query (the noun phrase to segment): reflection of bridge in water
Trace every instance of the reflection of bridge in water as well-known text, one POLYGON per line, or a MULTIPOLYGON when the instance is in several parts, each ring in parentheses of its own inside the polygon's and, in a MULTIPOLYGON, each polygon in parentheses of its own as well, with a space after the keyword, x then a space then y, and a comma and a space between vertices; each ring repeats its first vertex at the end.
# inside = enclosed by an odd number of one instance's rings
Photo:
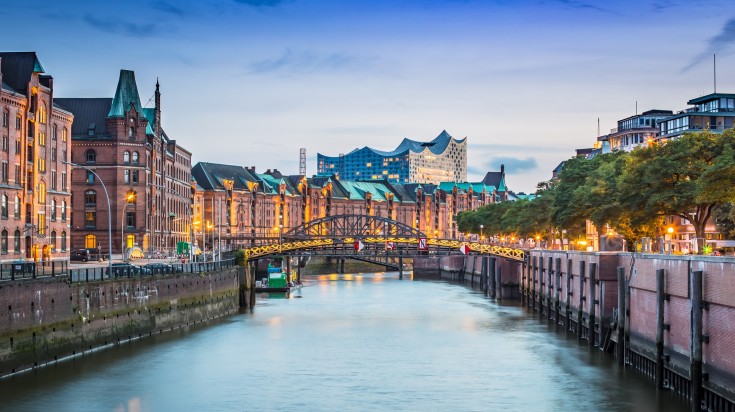
POLYGON ((373 263, 397 270, 402 270, 403 258, 411 258, 419 256, 461 254, 460 247, 466 245, 470 254, 490 255, 522 262, 526 256, 524 250, 486 244, 466 242, 450 239, 430 238, 421 231, 400 222, 379 216, 351 215, 337 215, 310 221, 285 232, 278 241, 267 245, 253 246, 244 249, 246 258, 250 261, 273 256, 318 256, 356 260, 373 263))

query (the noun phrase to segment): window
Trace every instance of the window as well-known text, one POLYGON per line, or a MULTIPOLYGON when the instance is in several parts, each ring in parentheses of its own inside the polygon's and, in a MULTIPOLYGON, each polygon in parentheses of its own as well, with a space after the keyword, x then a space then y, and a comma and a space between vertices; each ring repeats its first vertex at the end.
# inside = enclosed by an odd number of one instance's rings
POLYGON ((39 140, 38 138, 39 144, 40 146, 45 147, 46 145, 46 136, 45 132, 39 132, 39 140))
POLYGON ((9 150, 9 137, 7 136, 3 136, 2 139, 2 150, 8 152, 9 150))
POLYGON ((65 191, 67 190, 67 174, 66 172, 62 172, 61 174, 62 190, 65 191))
POLYGON ((85 192, 85 207, 96 207, 96 192, 93 190, 89 190, 85 192))
POLYGON ((61 210, 61 217, 62 221, 66 221, 66 217, 67 205, 66 200, 64 200, 62 201, 61 210))
POLYGON ((135 227, 135 212, 126 212, 126 226, 129 227, 135 227))
POLYGON ((130 153, 129 151, 125 151, 123 155, 123 163, 127 164, 130 163, 130 153))
POLYGON ((96 248, 97 246, 97 240, 96 236, 92 234, 89 234, 85 236, 85 248, 96 248))
POLYGON ((0 215, 3 219, 7 219, 8 217, 8 198, 7 194, 3 194, 1 199, 2 199, 0 203, 0 215))
POLYGON ((15 152, 17 155, 21 154, 21 143, 20 139, 16 139, 15 144, 15 152))
POLYGON ((47 113, 45 104, 41 104, 41 105, 38 111, 38 120, 40 124, 46 124, 47 120, 47 113))
POLYGON ((96 226, 96 212, 91 211, 87 211, 86 213, 85 211, 85 227, 90 228, 95 228, 96 226))
POLYGON ((37 198, 39 203, 44 204, 46 203, 46 186, 45 182, 41 181, 38 185, 38 196, 37 198))
POLYGON ((8 110, 4 110, 3 112, 2 119, 2 127, 4 128, 8 128, 9 126, 9 112, 8 110))
POLYGON ((7 254, 8 250, 8 231, 3 229, 0 242, 0 250, 3 254, 7 254))
POLYGON ((95 163, 96 161, 96 153, 94 150, 90 149, 86 151, 86 162, 89 163, 95 163))
POLYGON ((65 149, 63 150, 62 151, 62 161, 67 161, 67 150, 65 149))
POLYGON ((52 231, 51 233, 50 242, 49 241, 51 248, 52 252, 56 252, 56 235, 57 235, 56 231, 52 231))
MULTIPOLYGON (((62 130, 62 142, 66 142, 67 140, 67 130, 65 126, 62 130)), ((65 158, 64 160, 66 160, 65 158)))
POLYGON ((58 128, 56 124, 54 124, 52 130, 52 141, 56 141, 58 136, 58 128))
POLYGON ((37 216, 37 232, 39 236, 45 236, 46 232, 46 215, 43 213, 38 213, 37 216))
POLYGON ((16 117, 16 130, 20 130, 22 125, 22 119, 20 115, 19 115, 17 116, 16 117))
POLYGON ((56 171, 52 171, 51 174, 51 189, 53 190, 57 190, 57 173, 56 171))
POLYGON ((137 152, 133 152, 132 155, 132 163, 136 165, 139 163, 139 153, 137 152))
POLYGON ((20 230, 16 230, 14 233, 14 252, 16 253, 20 253, 21 245, 21 234, 20 230))
POLYGON ((51 219, 52 221, 56 221, 57 217, 57 210, 56 212, 57 204, 56 199, 52 199, 51 204, 51 209, 50 207, 51 215, 51 219))
POLYGON ((130 126, 128 134, 130 139, 133 140, 134 138, 134 131, 135 131, 134 127, 130 126))
POLYGON ((91 171, 87 171, 87 175, 86 179, 88 184, 94 184, 95 182, 95 177, 93 172, 91 171))
POLYGON ((135 246, 135 235, 131 234, 130 234, 126 236, 126 248, 131 248, 135 246))
POLYGON ((130 182, 130 171, 129 169, 125 169, 124 172, 124 183, 129 184, 130 182))
POLYGON ((20 219, 21 211, 21 201, 20 196, 16 195, 15 199, 14 210, 14 217, 16 220, 20 219))
POLYGON ((62 251, 66 251, 67 247, 67 243, 66 232, 64 231, 62 231, 61 236, 61 249, 62 251))
POLYGON ((57 160, 57 150, 55 147, 51 152, 51 161, 54 162, 57 160))
POLYGON ((133 170, 132 173, 132 183, 134 184, 138 184, 139 180, 139 171, 137 170, 133 170))
POLYGON ((40 157, 38 159, 38 172, 45 172, 46 170, 46 168, 45 159, 40 157))
POLYGON ((1 163, 0 172, 0 178, 2 182, 7 183, 8 181, 9 174, 8 167, 8 163, 4 161, 1 163))

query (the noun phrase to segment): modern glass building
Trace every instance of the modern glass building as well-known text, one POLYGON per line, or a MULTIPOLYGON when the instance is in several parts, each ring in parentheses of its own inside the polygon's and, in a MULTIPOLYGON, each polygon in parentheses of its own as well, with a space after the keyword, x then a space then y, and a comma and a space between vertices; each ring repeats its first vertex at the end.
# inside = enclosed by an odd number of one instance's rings
POLYGON ((446 181, 467 181, 467 144, 466 139, 455 139, 444 130, 436 138, 429 142, 420 142, 408 139, 404 139, 394 151, 381 151, 368 147, 356 149, 346 155, 328 156, 318 153, 317 174, 322 175, 337 175, 340 179, 353 180, 386 180, 393 183, 432 183, 436 184, 446 181))

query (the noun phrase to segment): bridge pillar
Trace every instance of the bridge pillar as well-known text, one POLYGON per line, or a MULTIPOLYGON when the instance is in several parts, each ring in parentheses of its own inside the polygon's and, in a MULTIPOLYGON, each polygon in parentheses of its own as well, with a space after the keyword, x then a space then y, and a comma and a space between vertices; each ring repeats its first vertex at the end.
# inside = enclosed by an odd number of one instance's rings
POLYGON ((489 276, 488 276, 490 283, 490 294, 491 298, 496 298, 497 296, 496 268, 496 257, 489 257, 489 276))
POLYGON ((488 271, 488 258, 485 256, 481 256, 481 272, 480 277, 481 289, 485 295, 488 293, 488 281, 487 277, 488 271))
POLYGON ((398 259, 399 273, 399 279, 402 279, 403 277, 403 259, 400 255, 398 259))
POLYGON ((504 291, 502 281, 502 267, 497 267, 496 270, 496 300, 499 301, 503 299, 503 293, 504 291))

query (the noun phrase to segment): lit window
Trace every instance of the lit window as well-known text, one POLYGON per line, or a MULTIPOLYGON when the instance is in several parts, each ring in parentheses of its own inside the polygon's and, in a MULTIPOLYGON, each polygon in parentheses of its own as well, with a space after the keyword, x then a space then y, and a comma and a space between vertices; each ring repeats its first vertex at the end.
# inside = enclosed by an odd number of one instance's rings
POLYGON ((85 236, 85 248, 96 248, 97 246, 97 239, 95 235, 91 234, 85 236))

